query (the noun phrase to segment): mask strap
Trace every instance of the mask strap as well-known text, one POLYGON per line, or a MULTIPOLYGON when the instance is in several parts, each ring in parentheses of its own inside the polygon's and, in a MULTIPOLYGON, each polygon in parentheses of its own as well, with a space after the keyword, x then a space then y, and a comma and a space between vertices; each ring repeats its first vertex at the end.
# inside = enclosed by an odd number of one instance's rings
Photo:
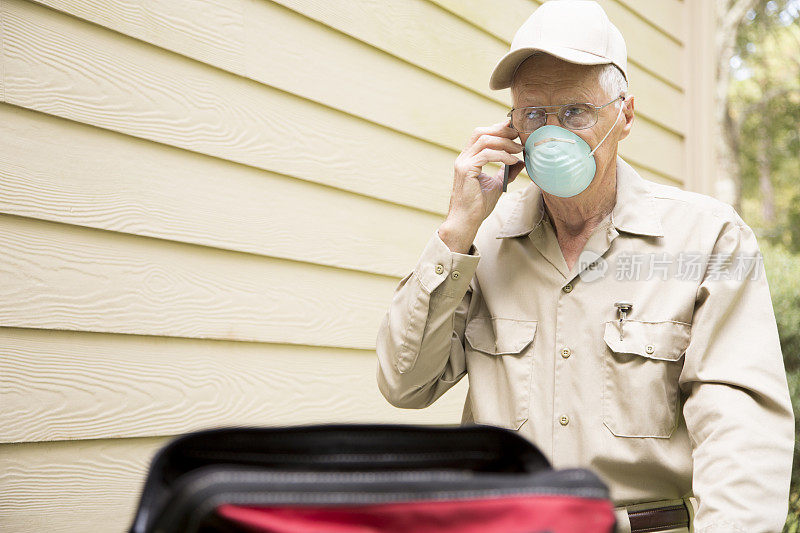
POLYGON ((604 141, 613 130, 620 115, 623 109, 625 100, 627 100, 627 96, 623 100, 623 105, 621 105, 617 116, 613 125, 612 126, 598 144, 588 155, 587 157, 592 156, 596 150, 600 147, 604 141))

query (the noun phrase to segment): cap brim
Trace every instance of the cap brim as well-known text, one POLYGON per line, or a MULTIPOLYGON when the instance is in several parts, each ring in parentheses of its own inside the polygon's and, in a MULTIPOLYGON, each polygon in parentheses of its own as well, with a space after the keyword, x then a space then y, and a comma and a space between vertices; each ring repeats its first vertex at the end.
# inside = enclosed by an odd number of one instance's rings
POLYGON ((578 64, 589 65, 606 64, 613 63, 607 58, 590 53, 566 47, 550 46, 546 47, 531 47, 521 48, 508 53, 497 63, 491 75, 489 85, 490 89, 495 90, 504 89, 510 87, 513 76, 519 65, 529 57, 538 53, 546 53, 568 62, 578 64))

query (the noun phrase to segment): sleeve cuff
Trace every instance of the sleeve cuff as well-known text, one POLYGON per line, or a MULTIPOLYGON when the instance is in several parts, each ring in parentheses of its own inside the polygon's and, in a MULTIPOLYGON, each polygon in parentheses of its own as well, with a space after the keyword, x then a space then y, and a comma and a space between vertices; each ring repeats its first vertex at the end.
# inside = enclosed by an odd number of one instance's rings
POLYGON ((464 254, 451 251, 441 239, 437 228, 429 240, 414 271, 424 289, 431 295, 434 291, 443 295, 460 298, 464 296, 475 272, 481 255, 473 243, 469 250, 470 254, 464 254))

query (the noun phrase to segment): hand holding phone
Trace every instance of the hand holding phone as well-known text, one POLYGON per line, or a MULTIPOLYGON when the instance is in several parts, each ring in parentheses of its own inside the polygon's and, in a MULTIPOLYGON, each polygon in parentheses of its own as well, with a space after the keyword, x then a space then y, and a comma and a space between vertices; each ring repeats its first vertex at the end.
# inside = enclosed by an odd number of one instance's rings
POLYGON ((485 218, 492 212, 499 198, 524 167, 524 162, 516 155, 523 151, 523 146, 514 140, 518 137, 517 131, 511 127, 509 119, 491 126, 475 128, 464 149, 456 159, 454 166, 454 179, 448 218, 476 230, 485 218), (491 175, 483 172, 483 167, 488 163, 501 163, 506 167, 491 175))
POLYGON ((511 127, 510 120, 506 120, 488 127, 480 127, 475 129, 466 144, 465 148, 456 159, 454 166, 454 180, 447 217, 439 229, 439 235, 450 250, 465 254, 473 241, 482 222, 493 210, 503 192, 507 190, 508 183, 512 182, 524 167, 524 162, 514 155, 523 151, 523 145, 513 140, 519 136, 517 131, 511 127), (504 164, 504 168, 494 175, 489 175, 483 172, 483 166, 493 162, 504 164))

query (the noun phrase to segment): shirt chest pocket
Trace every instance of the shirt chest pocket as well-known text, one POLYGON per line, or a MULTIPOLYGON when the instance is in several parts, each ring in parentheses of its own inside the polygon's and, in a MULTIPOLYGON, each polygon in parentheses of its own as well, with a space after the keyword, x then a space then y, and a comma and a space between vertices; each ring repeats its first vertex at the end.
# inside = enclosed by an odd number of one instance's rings
POLYGON ((604 355, 604 383, 602 403, 603 424, 615 435, 622 437, 670 437, 677 425, 679 417, 679 390, 678 379, 683 365, 682 358, 690 339, 690 324, 672 321, 651 322, 632 320, 624 320, 621 337, 619 321, 605 322, 604 339, 607 349, 604 355))
POLYGON ((466 345, 465 349, 469 380, 469 399, 475 423, 494 425, 517 431, 528 418, 532 375, 534 343, 538 321, 495 317, 473 317, 467 324, 465 330, 466 345))

